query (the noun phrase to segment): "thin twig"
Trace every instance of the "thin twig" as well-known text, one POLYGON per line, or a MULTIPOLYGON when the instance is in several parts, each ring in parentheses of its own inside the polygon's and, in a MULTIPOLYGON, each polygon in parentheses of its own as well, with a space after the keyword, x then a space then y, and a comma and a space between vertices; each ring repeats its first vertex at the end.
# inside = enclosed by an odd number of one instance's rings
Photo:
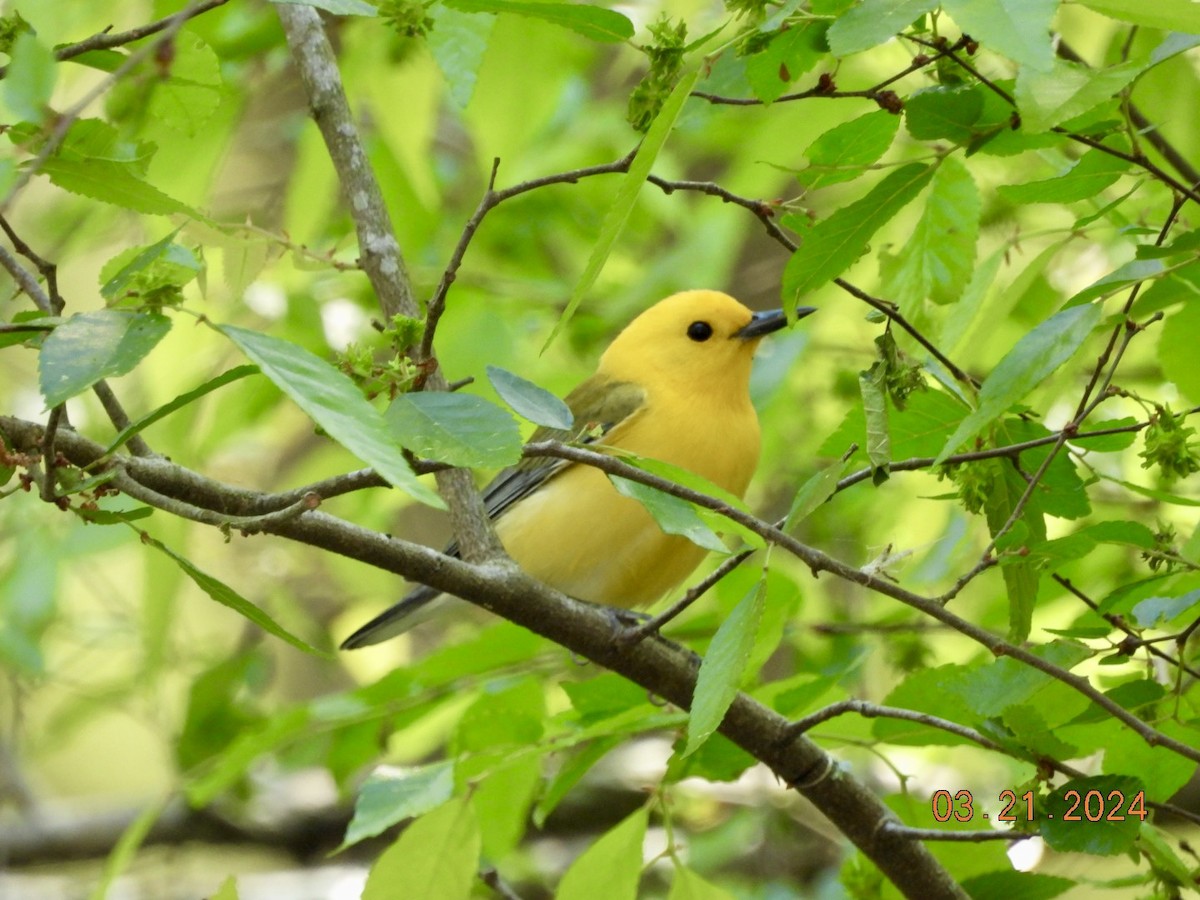
MULTIPOLYGON (((131 425, 131 420, 111 388, 105 380, 100 380, 93 387, 93 391, 101 403, 111 422, 118 432, 122 432, 131 425)), ((131 453, 138 456, 149 456, 153 452, 141 434, 133 434, 126 443, 131 453)))
MULTIPOLYGON (((1184 179, 1194 185, 1200 182, 1200 173, 1180 151, 1164 137, 1158 129, 1146 118, 1132 101, 1128 99, 1126 107, 1137 133, 1160 153, 1176 170, 1184 179)), ((1056 43, 1056 53, 1064 59, 1091 67, 1061 36, 1056 43)), ((1134 35, 1137 29, 1130 29, 1130 40, 1134 35)))
POLYGON ((17 284, 20 289, 28 296, 41 313, 47 316, 56 316, 58 312, 48 296, 34 277, 6 248, 0 245, 0 265, 7 271, 17 284))
POLYGON ((977 843, 992 841, 1023 841, 1036 836, 1032 833, 1021 833, 1013 831, 990 830, 984 831, 962 831, 933 829, 910 827, 889 820, 880 827, 890 833, 915 840, 948 842, 977 843))
MULTIPOLYGON (((284 29, 289 47, 306 89, 312 111, 327 148, 356 229, 362 265, 387 320, 399 315, 418 319, 420 312, 382 192, 369 160, 344 91, 337 60, 319 15, 313 7, 279 3, 275 8, 284 29)), ((469 471, 449 468, 436 473, 437 485, 449 509, 452 526, 465 558, 471 561, 504 558, 504 551, 492 527, 469 471)), ((448 386, 445 376, 435 367, 425 375, 427 387, 443 392, 448 386)))
POLYGON ((235 530, 247 535, 268 532, 277 528, 281 523, 292 520, 317 508, 320 504, 320 497, 315 494, 309 494, 290 506, 267 514, 250 516, 229 515, 200 507, 188 502, 170 497, 144 485, 129 473, 126 465, 118 465, 112 483, 120 491, 137 500, 185 519, 216 527, 224 531, 235 530))
MULTIPOLYGON (((1090 137, 1055 126, 1052 131, 1098 151, 1123 160, 1146 171, 1181 194, 1200 204, 1200 193, 1177 179, 1152 162, 1141 155, 1128 153, 1106 145, 1090 137)), ((1011 94, 977 70, 973 65, 950 50, 945 55, 957 65, 1017 110, 1017 105, 1011 94)), ((937 47, 931 42, 912 35, 904 35, 912 42, 928 47, 937 47)))
MULTIPOLYGON (((1055 443, 1058 439, 1058 432, 1019 443, 955 454, 942 461, 949 465, 979 461, 996 458, 1017 458, 1025 451, 1055 443)), ((1108 428, 1076 433, 1068 439, 1068 443, 1076 443, 1093 438, 1128 433, 1136 433, 1148 427, 1149 422, 1139 422, 1131 425, 1108 428)), ((936 457, 914 457, 907 459, 888 463, 888 472, 915 471, 930 468, 936 462, 936 457)), ((873 475, 874 469, 866 467, 840 479, 834 493, 839 492, 868 479, 873 475)), ((1200 407, 1195 407, 1184 415, 1200 412, 1200 407)))
POLYGON ((556 184, 574 184, 584 178, 605 174, 616 174, 627 172, 634 156, 634 150, 624 157, 611 163, 581 168, 525 181, 506 189, 496 191, 495 184, 500 164, 499 158, 494 158, 487 188, 476 209, 464 227, 439 282, 427 306, 426 323, 417 357, 418 361, 431 360, 436 329, 444 312, 448 292, 455 280, 469 245, 486 215, 499 204, 529 191, 556 184))
MULTIPOLYGON (((56 267, 35 253, 11 228, 6 220, 0 215, 0 226, 18 251, 37 266, 51 288, 51 294, 46 294, 31 273, 1 245, 0 248, 0 263, 10 274, 39 310, 48 316, 60 315, 65 305, 63 299, 58 293, 55 275, 56 267)), ((114 426, 120 431, 129 425, 130 419, 106 381, 100 380, 93 387, 93 391, 99 399, 114 426)), ((129 449, 137 455, 146 456, 152 451, 140 436, 135 436, 129 440, 129 449)), ((55 425, 63 424, 64 410, 54 419, 55 425)))
POLYGON ((902 708, 878 705, 857 699, 847 699, 828 706, 793 722, 786 733, 789 738, 806 732, 818 725, 847 713, 855 713, 865 718, 889 718, 913 722, 950 733, 990 750, 998 752, 1006 752, 1002 746, 976 730, 930 714, 902 708))
POLYGON ((658 634, 663 626, 671 621, 687 609, 710 589, 757 551, 757 548, 748 548, 728 557, 711 573, 694 586, 687 590, 682 597, 663 612, 643 622, 620 633, 618 640, 628 644, 635 644, 652 634, 658 634))
POLYGON ((957 380, 971 387, 978 387, 979 381, 968 374, 954 363, 900 313, 895 304, 872 296, 841 278, 835 278, 834 283, 853 296, 880 312, 910 335, 923 347, 957 380))
MULTIPOLYGON (((884 90, 890 85, 913 73, 925 68, 947 55, 948 47, 937 48, 933 55, 915 57, 909 66, 897 73, 866 89, 851 91, 838 91, 830 75, 821 76, 816 86, 807 90, 783 95, 775 99, 773 103, 784 103, 813 98, 841 99, 846 98, 862 98, 874 100, 880 104, 891 103, 894 93, 884 90)), ((751 106, 766 105, 759 98, 736 98, 700 91, 693 91, 690 96, 704 100, 714 105, 751 106)))
MULTIPOLYGON (((179 15, 184 15, 184 20, 192 18, 226 4, 230 0, 204 0, 179 14, 163 18, 151 23, 123 32, 104 31, 76 43, 59 47, 54 54, 57 61, 66 61, 92 51, 108 49, 129 44, 158 33, 171 27, 179 15)), ((0 65, 0 80, 6 76, 8 67, 0 65)))
POLYGON ((0 226, 17 252, 33 263, 46 282, 49 302, 55 314, 61 314, 65 304, 58 291, 57 282, 57 266, 39 255, 19 236, 4 217, 0 215, 0 226))
POLYGON ((1179 669, 1200 682, 1200 672, 1187 665, 1182 658, 1176 658, 1158 648, 1152 641, 1145 640, 1118 615, 1101 611, 1098 604, 1067 578, 1058 573, 1051 573, 1052 579, 1100 616, 1114 628, 1125 634, 1136 643, 1136 647, 1130 649, 1143 648, 1150 654, 1179 669))
POLYGON ((57 501, 55 470, 58 464, 58 458, 56 446, 56 437, 65 412, 64 405, 60 404, 51 409, 47 424, 41 442, 41 453, 45 472, 45 476, 41 484, 41 497, 45 502, 53 503, 57 501))

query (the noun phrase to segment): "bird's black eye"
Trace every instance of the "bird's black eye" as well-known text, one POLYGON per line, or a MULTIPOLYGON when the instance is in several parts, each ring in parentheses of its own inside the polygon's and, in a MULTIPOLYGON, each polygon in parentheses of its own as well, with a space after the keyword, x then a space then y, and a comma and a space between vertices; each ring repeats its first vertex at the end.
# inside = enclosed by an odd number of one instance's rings
POLYGON ((694 341, 699 342, 707 341, 713 335, 713 328, 708 322, 702 321, 695 321, 688 326, 687 332, 687 336, 694 341))

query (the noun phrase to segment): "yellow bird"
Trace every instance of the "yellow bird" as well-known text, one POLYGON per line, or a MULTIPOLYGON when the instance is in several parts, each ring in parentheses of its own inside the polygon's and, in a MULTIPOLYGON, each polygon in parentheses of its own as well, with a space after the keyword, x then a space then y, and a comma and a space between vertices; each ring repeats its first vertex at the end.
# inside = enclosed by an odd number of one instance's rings
MULTIPOLYGON (((596 372, 564 398, 575 419, 571 432, 539 427, 531 440, 590 441, 688 469, 741 498, 757 466, 761 430, 748 392, 753 356, 762 337, 785 326, 787 319, 781 310, 754 313, 732 297, 713 290, 693 290, 669 296, 638 316, 617 336, 601 357, 596 372)), ((665 534, 639 501, 620 495, 602 471, 590 466, 547 458, 530 458, 500 473, 484 491, 485 505, 506 551, 528 574, 577 599, 626 608, 650 605, 689 576, 707 552, 684 537, 665 534)), ((349 649, 379 643, 428 618, 417 613, 441 595, 437 590, 423 585, 350 636, 341 646, 349 649)), ((795 315, 802 318, 816 310, 802 306, 795 315)), ((458 555, 453 544, 445 552, 458 555)))

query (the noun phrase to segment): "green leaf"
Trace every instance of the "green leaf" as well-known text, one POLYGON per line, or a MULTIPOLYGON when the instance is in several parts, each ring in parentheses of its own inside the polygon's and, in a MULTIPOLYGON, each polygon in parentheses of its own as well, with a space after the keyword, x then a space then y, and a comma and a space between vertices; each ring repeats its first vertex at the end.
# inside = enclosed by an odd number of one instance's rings
MULTIPOLYGON (((1068 301, 1067 306, 1073 306, 1116 294, 1136 283, 1150 279, 1157 279, 1164 273, 1165 267, 1160 259, 1133 259, 1098 279, 1087 287, 1079 291, 1068 301)), ((998 190, 1005 191, 1012 188, 1019 190, 1030 185, 1002 186, 998 190)), ((1036 198, 1028 202, 1039 202, 1036 198)))
MULTIPOLYGON (((902 708, 961 723, 970 723, 975 717, 964 701, 959 688, 968 669, 952 663, 930 668, 921 668, 909 673, 883 700, 883 705, 902 708)), ((872 733, 878 740, 897 745, 916 746, 956 746, 970 743, 967 739, 947 731, 914 721, 881 717, 871 722, 872 733)))
MULTIPOLYGON (((1193 258, 1200 249, 1200 229, 1192 229, 1179 235, 1165 245, 1147 243, 1139 244, 1136 249, 1136 255, 1138 259, 1164 258, 1175 257, 1193 258)), ((1200 43, 1199 37, 1196 42, 1200 43)))
POLYGON ((1142 523, 1124 520, 1115 520, 1093 523, 1076 534, 1084 534, 1098 542, 1129 546, 1140 549, 1153 549, 1156 545, 1154 533, 1142 523))
MULTIPOLYGON (((241 781, 250 767, 266 753, 302 739, 311 729, 313 720, 309 708, 292 706, 266 720, 259 728, 244 730, 204 767, 194 773, 184 782, 183 791, 188 803, 197 806, 206 805, 241 781)), ((358 705, 357 712, 361 715, 362 706, 358 705)))
POLYGON ((616 191, 584 270, 573 290, 567 306, 543 346, 543 351, 551 344, 558 333, 571 319, 585 295, 596 281, 628 219, 641 188, 649 174, 700 74, 699 68, 694 68, 683 75, 664 103, 639 146, 635 157, 616 191))
POLYGON ((611 672, 603 672, 585 681, 563 682, 561 686, 571 702, 571 706, 579 715, 581 722, 588 723, 603 720, 645 702, 646 694, 644 690, 626 679, 611 672))
POLYGON ((106 161, 124 164, 139 177, 144 176, 156 152, 156 146, 153 142, 132 140, 125 137, 112 125, 100 119, 80 119, 72 124, 58 152, 65 159, 77 161, 83 160, 106 161))
POLYGON ((136 252, 132 249, 117 256, 106 265, 101 275, 105 280, 100 289, 102 297, 110 301, 120 296, 139 274, 145 271, 155 263, 163 260, 188 267, 197 273, 200 268, 199 262, 189 250, 173 243, 175 236, 180 232, 178 227, 160 240, 136 252), (106 278, 107 273, 115 264, 120 266, 116 272, 106 278), (128 253, 134 253, 133 257, 126 263, 119 265, 125 258, 128 253))
POLYGON ((888 422, 888 409, 886 393, 886 365, 881 361, 876 361, 868 371, 860 373, 858 379, 862 400, 867 434, 866 449, 877 485, 882 478, 887 478, 887 468, 892 460, 888 422))
POLYGON ((1037 873, 1023 872, 1007 869, 985 873, 962 880, 961 886, 972 900, 1012 900, 1016 898, 1023 900, 1051 900, 1075 886, 1077 882, 1062 877, 1037 873))
POLYGON ((665 533, 683 536, 700 547, 725 554, 729 552, 723 541, 702 519, 692 504, 687 501, 643 484, 615 475, 608 476, 620 495, 639 501, 665 533))
POLYGON ((828 41, 832 53, 839 57, 870 49, 886 41, 920 17, 930 12, 938 6, 937 0, 863 0, 835 21, 828 31, 828 41))
POLYGON ((788 262, 784 273, 782 294, 785 310, 794 310, 800 297, 816 289, 841 274, 861 256, 872 236, 920 193, 933 177, 934 167, 921 164, 908 164, 895 170, 860 200, 838 210, 811 228, 804 236, 804 241, 788 262))
MULTIPOLYGON (((620 454, 624 461, 646 472, 668 480, 717 500, 734 509, 744 512, 749 510, 741 498, 693 472, 675 465, 647 457, 637 457, 630 454, 620 454)), ((711 530, 726 533, 736 533, 747 545, 760 549, 765 546, 765 540, 745 526, 717 512, 697 505, 691 508, 711 530)))
POLYGON ((139 849, 148 836, 151 829, 166 810, 169 798, 163 798, 148 804, 123 831, 112 850, 105 860, 102 873, 89 896, 90 900, 106 900, 112 885, 124 871, 131 866, 139 849))
MULTIPOLYGON (((1092 452, 1114 452, 1126 449, 1133 445, 1137 437, 1137 431, 1130 430, 1114 434, 1091 437, 1080 436, 1071 439, 1070 443, 1092 452)), ((1084 435, 1088 432, 1096 432, 1119 428, 1128 428, 1139 423, 1133 415, 1118 419, 1090 422, 1085 426, 1084 435)))
POLYGON ((563 876, 555 894, 556 900, 636 900, 643 859, 643 846, 648 818, 647 808, 642 806, 597 840, 574 861, 563 876))
POLYGON ((1101 473, 1099 477, 1103 480, 1113 483, 1140 495, 1162 502, 1174 505, 1190 507, 1200 507, 1200 499, 1178 495, 1168 491, 1155 489, 1109 476, 1101 473))
POLYGON ((569 430, 574 424, 573 416, 568 406, 558 397, 541 387, 504 369, 490 365, 486 369, 488 378, 498 395, 518 414, 537 425, 560 430, 569 430))
MULTIPOLYGON (((486 771, 481 773, 482 782, 475 785, 472 800, 480 825, 483 855, 490 859, 502 859, 510 855, 525 835, 535 792, 539 792, 543 778, 541 754, 523 754, 516 752, 497 760, 494 754, 486 754, 478 760, 480 765, 487 765, 486 771)), ((474 773, 470 766, 466 772, 460 772, 460 778, 472 778, 474 773)))
POLYGON ((851 459, 839 459, 819 470, 806 480, 794 497, 783 527, 784 531, 791 533, 792 529, 810 515, 833 495, 840 480, 851 464, 851 459))
POLYGON ((107 525, 122 524, 148 518, 153 515, 155 510, 149 507, 140 506, 135 508, 118 510, 81 508, 72 510, 82 519, 93 524, 107 525))
POLYGON ((1143 68, 1139 64, 1130 62, 1097 71, 1078 64, 1055 60, 1052 67, 1045 71, 1022 67, 1018 72, 1015 95, 1021 117, 1022 131, 1029 133, 1045 132, 1062 123, 1085 113, 1114 96, 1136 78, 1143 68))
POLYGON ((1011 733, 1011 737, 1005 736, 1007 742, 1015 743, 1034 755, 1062 759, 1084 755, 1078 746, 1067 741, 1063 730, 1050 727, 1041 711, 1046 703, 1057 701, 1057 688, 1051 686, 1036 699, 1040 702, 1012 706, 1003 713, 1001 720, 1011 733))
POLYGON ((1165 61, 1194 48, 1200 45, 1200 28, 1193 34, 1174 32, 1166 34, 1160 44, 1154 48, 1150 55, 1150 66, 1156 66, 1165 61))
POLYGON ((804 154, 809 166, 797 173, 800 183, 810 190, 854 179, 879 160, 892 144, 901 118, 883 110, 877 110, 840 124, 821 135, 809 145, 804 154))
POLYGON ((361 900, 394 900, 400 896, 408 900, 468 900, 478 873, 481 845, 478 820, 468 797, 459 797, 414 821, 379 858, 369 873, 361 900))
POLYGON ((382 414, 364 398, 354 383, 340 371, 302 347, 269 335, 229 325, 215 327, 241 349, 281 391, 288 396, 333 439, 376 470, 384 479, 413 498, 436 508, 445 508, 441 498, 417 479, 382 414))
POLYGON ((11 60, 3 84, 4 98, 9 108, 23 121, 39 123, 47 114, 57 75, 54 53, 42 44, 32 32, 25 31, 18 35, 11 49, 11 60))
POLYGON ((388 407, 385 418, 397 440, 408 449, 419 456, 463 467, 502 467, 516 463, 521 457, 521 438, 515 420, 504 410, 483 398, 466 393, 422 392, 399 395, 388 407))
MULTIPOLYGON (((1139 735, 1122 726, 1118 733, 1104 741, 1103 772, 1112 775, 1135 773, 1146 790, 1146 800, 1166 802, 1189 782, 1196 771, 1196 764, 1168 748, 1151 746, 1139 735)), ((1200 732, 1167 719, 1156 726, 1167 735, 1189 746, 1199 746, 1200 732)), ((1126 797, 1126 809, 1131 798, 1126 797)))
POLYGON ((271 0, 272 3, 310 6, 337 15, 377 16, 378 12, 376 7, 361 0, 271 0))
POLYGON ((413 768, 401 769, 382 767, 371 774, 361 786, 355 805, 353 817, 347 828, 340 850, 367 838, 376 836, 392 826, 406 819, 426 814, 449 801, 454 790, 454 763, 448 759, 413 768))
POLYGON ((987 377, 979 391, 979 407, 967 416, 947 441, 935 460, 935 464, 940 463, 1015 403, 1020 401, 1049 375, 1074 355, 1100 320, 1102 311, 1098 306, 1086 305, 1064 309, 1039 325, 1031 332, 1020 339, 987 377))
POLYGON ((1162 623, 1167 623, 1200 604, 1200 590, 1194 590, 1177 597, 1168 597, 1156 596, 1141 601, 1133 608, 1132 612, 1139 626, 1145 628, 1154 627, 1162 623))
POLYGON ((110 454, 132 437, 156 422, 211 392, 225 385, 260 372, 256 365, 239 366, 211 379, 195 389, 180 395, 148 414, 132 422, 118 433, 104 450, 105 455, 110 454))
POLYGON ((1006 56, 1025 67, 1043 70, 1050 68, 1053 58, 1051 39, 1051 21, 1058 9, 1059 0, 943 0, 942 7, 961 29, 990 49, 1006 56))
POLYGON ((614 735, 609 737, 595 740, 588 743, 578 752, 565 759, 543 788, 532 814, 532 821, 536 827, 542 828, 550 815, 564 798, 601 759, 626 740, 623 735, 614 735))
POLYGON ((64 190, 137 212, 156 215, 182 214, 197 219, 203 218, 197 211, 169 196, 135 175, 127 164, 103 160, 53 157, 44 161, 40 169, 53 183, 64 190))
POLYGON ((473 94, 495 22, 495 17, 474 15, 436 3, 424 8, 435 24, 425 37, 431 53, 441 72, 452 97, 461 109, 465 109, 473 94))
MULTIPOLYGON (((542 682, 525 677, 503 688, 485 692, 463 713, 454 736, 452 750, 460 756, 492 749, 510 750, 535 744, 543 736, 545 715, 545 694, 542 682)), ((460 780, 470 775, 471 762, 460 758, 457 773, 460 780)))
MULTIPOLYGON (((961 697, 976 716, 985 719, 1001 714, 1011 707, 1030 702, 1038 693, 1050 689, 1058 690, 1061 683, 1025 663, 1008 658, 1002 658, 986 664, 961 668, 963 674, 957 681, 946 684, 944 690, 961 697)), ((1072 641, 1057 641, 1049 644, 1034 646, 1030 648, 1036 655, 1057 666, 1070 670, 1092 655, 1089 649, 1072 641)), ((1054 726, 1075 716, 1078 710, 1063 707, 1048 725, 1054 726)), ((1071 695, 1080 696, 1066 686, 1061 687, 1071 695)), ((1086 697, 1078 701, 1087 705, 1086 697)))
POLYGON ((236 880, 234 876, 230 875, 225 880, 215 894, 211 896, 210 900, 239 900, 239 895, 237 889, 236 880))
POLYGON ((682 755, 688 756, 701 746, 720 725, 737 694, 758 633, 766 597, 765 580, 760 580, 744 597, 721 624, 708 648, 700 667, 688 722, 687 743, 682 755))
POLYGON ((1145 854, 1160 878, 1165 874, 1174 879, 1179 886, 1194 884, 1196 879, 1190 868, 1183 861, 1167 841, 1162 832, 1148 823, 1143 823, 1139 836, 1138 849, 1145 854))
POLYGON ((1177 311, 1168 316, 1163 324, 1159 345, 1159 355, 1164 375, 1186 396, 1194 403, 1200 403, 1200 366, 1196 365, 1195 353, 1196 345, 1196 335, 1200 333, 1200 299, 1185 304, 1177 311))
POLYGON ((708 881, 692 870, 681 864, 676 860, 672 885, 666 900, 734 900, 734 896, 723 888, 717 886, 708 881))
POLYGON ((1122 776, 1095 776, 1070 780, 1053 792, 1044 802, 1044 815, 1038 815, 1039 830, 1047 845, 1060 852, 1077 852, 1103 856, 1129 851, 1137 838, 1141 824, 1139 818, 1127 814, 1128 805, 1143 787, 1139 779, 1122 776), (1106 818, 1122 800, 1123 821, 1110 821, 1106 818), (1098 821, 1090 821, 1101 811, 1098 821), (1068 814, 1079 818, 1065 819, 1068 814), (1070 800, 1065 795, 1072 793, 1070 800))
MULTIPOLYGON (((1039 586, 1040 572, 1029 558, 1018 555, 1005 557, 1001 570, 1009 603, 1009 635, 1011 640, 1022 642, 1028 637, 1039 586)), ((1000 537, 1000 530, 1006 525, 1028 486, 1017 469, 1005 461, 995 460, 987 464, 994 475, 984 503, 984 511, 990 535, 994 538, 1000 537)), ((1029 544, 1044 541, 1046 536, 1044 519, 1038 502, 1032 497, 1013 527, 1004 537, 1004 545, 998 545, 999 550, 1013 550, 1029 544)))
POLYGON ((613 10, 597 6, 554 3, 550 2, 521 2, 517 0, 446 0, 446 5, 451 8, 474 13, 508 13, 538 19, 567 28, 588 39, 601 42, 618 43, 631 39, 634 34, 633 24, 627 17, 613 10))
POLYGON ((984 108, 984 98, 979 89, 973 85, 958 86, 934 86, 915 91, 905 102, 904 113, 907 129, 911 135, 919 140, 937 140, 946 139, 965 145, 977 136, 976 125, 984 108))
POLYGON ((169 67, 169 77, 157 81, 148 103, 148 113, 152 121, 159 121, 185 137, 192 138, 199 136, 219 107, 225 90, 219 60, 216 53, 201 37, 190 31, 185 31, 174 39, 174 56, 169 67))
POLYGON ((714 733, 693 753, 685 758, 680 755, 686 743, 682 736, 675 741, 673 754, 669 760, 664 782, 668 784, 675 784, 687 778, 697 777, 712 782, 733 782, 738 780, 745 771, 757 763, 756 758, 718 732, 714 733))
POLYGON ((75 314, 46 337, 39 358, 39 383, 48 407, 53 407, 78 394, 105 378, 123 375, 133 370, 170 330, 171 320, 158 313, 106 310, 75 314))
POLYGON ((1151 5, 1137 0, 1078 0, 1082 5, 1108 17, 1141 26, 1196 34, 1200 32, 1200 7, 1191 0, 1156 0, 1151 5))
POLYGON ((997 190, 1003 198, 1015 203, 1064 203, 1093 198, 1115 182, 1130 167, 1127 161, 1098 150, 1093 149, 1084 154, 1068 171, 1054 178, 1014 185, 1002 185, 997 190))
POLYGON ((191 678, 187 699, 187 708, 183 726, 175 742, 174 760, 180 771, 189 771, 221 754, 239 735, 260 725, 261 717, 255 714, 246 699, 254 693, 254 682, 262 676, 266 661, 260 647, 221 658, 214 664, 191 678))
POLYGON ((1095 523, 1070 534, 1053 540, 1031 543, 1029 547, 1031 555, 1053 567, 1065 562, 1086 557, 1100 543, 1128 546, 1144 550, 1154 549, 1156 543, 1153 534, 1148 527, 1136 522, 1118 520, 1095 523))
POLYGON ((127 55, 116 50, 91 50, 71 58, 71 62, 106 72, 111 73, 117 70, 128 59, 127 55))
POLYGON ((746 76, 757 98, 768 104, 779 98, 796 78, 813 68, 826 52, 825 37, 826 23, 815 19, 811 19, 797 24, 784 25, 771 39, 767 46, 746 59, 746 76))
MULTIPOLYGON (((1076 519, 1084 517, 1092 511, 1085 486, 1067 452, 1059 452, 1054 456, 1042 477, 1031 499, 1037 510, 1059 518, 1076 519)), ((997 438, 1010 445, 1051 437, 1052 432, 1039 423, 1020 419, 1007 419, 997 431, 997 438)), ((1020 462, 1023 472, 1032 473, 1038 470, 1050 452, 1053 444, 1047 443, 1022 452, 1020 462)))
POLYGON ((905 308, 928 297, 940 304, 951 303, 959 298, 975 270, 976 250, 982 205, 978 189, 968 169, 954 157, 947 157, 934 174, 921 218, 899 254, 899 267, 888 280, 887 294, 905 308))
MULTIPOLYGON (((930 390, 914 393, 909 397, 904 410, 891 410, 889 418, 893 458, 897 460, 935 455, 950 434, 966 415, 966 409, 962 402, 941 391, 930 390)), ((867 458, 863 446, 866 439, 866 424, 861 406, 855 405, 850 408, 838 429, 817 449, 820 456, 843 455, 851 444, 857 443, 860 449, 850 458, 854 462, 865 462, 867 458)))
POLYGON ((160 551, 173 561, 202 591, 215 601, 235 611, 267 632, 280 638, 298 649, 324 659, 333 659, 334 655, 326 651, 317 649, 285 629, 260 608, 244 598, 225 583, 201 570, 187 559, 144 532, 139 532, 142 542, 160 551))

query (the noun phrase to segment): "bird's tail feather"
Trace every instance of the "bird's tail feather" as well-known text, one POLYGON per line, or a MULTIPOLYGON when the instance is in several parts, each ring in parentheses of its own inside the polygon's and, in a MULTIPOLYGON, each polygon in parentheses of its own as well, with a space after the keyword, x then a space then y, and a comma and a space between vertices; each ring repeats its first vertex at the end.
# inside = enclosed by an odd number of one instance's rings
POLYGON ((341 649, 355 649, 380 643, 397 635, 430 618, 435 610, 442 605, 441 599, 446 597, 437 590, 427 586, 421 586, 411 592, 401 600, 364 625, 347 638, 341 645, 341 649))

